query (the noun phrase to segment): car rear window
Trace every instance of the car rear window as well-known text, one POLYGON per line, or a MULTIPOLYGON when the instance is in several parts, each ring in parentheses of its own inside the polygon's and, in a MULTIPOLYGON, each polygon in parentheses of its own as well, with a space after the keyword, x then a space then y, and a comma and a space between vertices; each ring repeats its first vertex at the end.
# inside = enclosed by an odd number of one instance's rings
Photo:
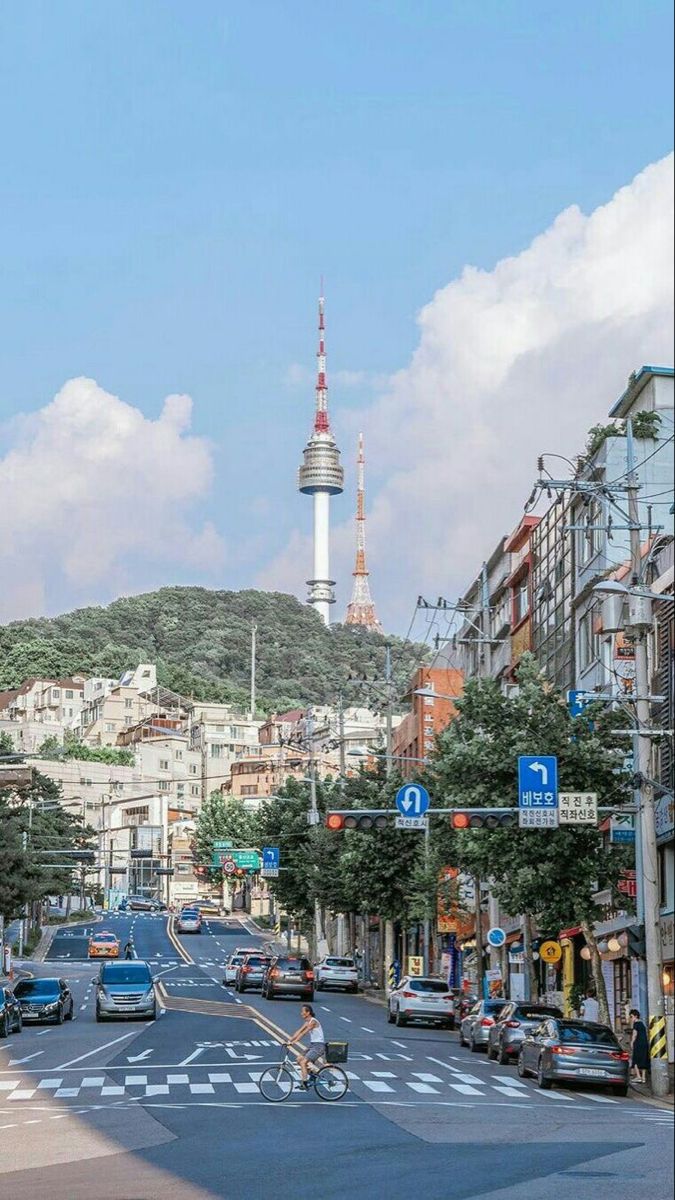
POLYGON ((618 1042, 614 1034, 609 1028, 599 1025, 586 1025, 569 1023, 559 1023, 559 1037, 563 1043, 584 1044, 597 1044, 610 1046, 614 1048, 618 1046, 618 1042))
POLYGON ((427 979, 412 979, 409 983, 410 990, 429 993, 447 994, 448 990, 447 986, 443 981, 427 979))
POLYGON ((239 965, 244 962, 244 955, 239 955, 235 954, 230 957, 229 962, 230 965, 239 965))
POLYGON ((504 999, 498 1000, 490 1000, 484 1001, 484 1009, 486 1013, 492 1013, 499 1012, 504 1008, 506 1003, 504 999))
POLYGON ((249 955, 246 959, 246 965, 256 966, 266 964, 271 960, 268 957, 256 955, 249 955))
POLYGON ((523 1006, 515 1009, 513 1015, 517 1018, 523 1020, 542 1020, 547 1017, 558 1018, 562 1016, 561 1010, 553 1006, 523 1006))
POLYGON ((149 986, 152 977, 146 965, 136 965, 108 964, 102 967, 101 978, 104 983, 113 984, 145 984, 149 986))
POLYGON ((307 970, 311 968, 308 960, 303 958, 279 958, 276 965, 281 969, 286 970, 307 970))
POLYGON ((14 992, 17 997, 25 997, 33 995, 38 996, 42 996, 58 994, 59 990, 59 982, 55 979, 35 979, 19 981, 14 988, 14 992))
POLYGON ((116 935, 109 933, 102 933, 94 935, 94 941, 104 942, 117 941, 116 935))
POLYGON ((332 957, 326 959, 326 965, 328 966, 346 968, 354 968, 354 961, 349 958, 338 958, 332 957))

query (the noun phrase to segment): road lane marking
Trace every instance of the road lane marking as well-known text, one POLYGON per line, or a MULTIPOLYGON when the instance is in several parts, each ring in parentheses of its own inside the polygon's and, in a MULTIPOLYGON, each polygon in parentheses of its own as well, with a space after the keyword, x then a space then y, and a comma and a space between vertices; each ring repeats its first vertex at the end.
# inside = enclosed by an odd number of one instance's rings
POLYGON ((617 1100, 612 1099, 608 1097, 586 1092, 579 1092, 578 1094, 587 1100, 591 1100, 597 1103, 610 1104, 617 1104, 617 1100))
POLYGON ((394 1089, 390 1087, 387 1083, 377 1080, 370 1081, 368 1080, 363 1080, 362 1083, 373 1092, 393 1092, 394 1089))
POLYGON ((185 1084, 189 1083, 189 1075, 185 1074, 168 1074, 167 1077, 167 1084, 185 1084))
POLYGON ((437 1095, 439 1094, 437 1089, 427 1084, 428 1083, 413 1081, 415 1082, 407 1082, 407 1087, 418 1093, 433 1094, 437 1095))
POLYGON ((211 1083, 198 1083, 194 1084, 190 1083, 189 1087, 191 1094, 215 1094, 215 1089, 211 1083))
POLYGON ((482 1095, 482 1093, 476 1088, 470 1085, 465 1084, 449 1083, 448 1086, 462 1094, 467 1095, 482 1095))
POLYGON ((124 1095, 125 1091, 124 1087, 120 1086, 104 1086, 101 1090, 101 1096, 108 1095, 108 1096, 119 1095, 124 1095))
POLYGON ((159 1095, 169 1095, 169 1086, 167 1085, 157 1084, 159 1085, 147 1085, 145 1094, 146 1096, 159 1095))
POLYGON ((260 1093, 257 1083, 250 1082, 246 1083, 235 1083, 234 1086, 237 1092, 241 1094, 249 1094, 260 1093))
POLYGON ((35 1093, 35 1089, 18 1089, 8 1095, 7 1099, 11 1101, 31 1099, 35 1093))
POLYGON ((373 1034, 376 1032, 375 1031, 367 1027, 361 1027, 363 1031, 369 1032, 369 1033, 373 1034))
POLYGON ((429 1073, 413 1072, 413 1075, 419 1080, 425 1083, 440 1083, 443 1081, 437 1076, 429 1073))
POLYGON ((183 1060, 182 1060, 176 1065, 183 1066, 187 1065, 195 1059, 204 1053, 204 1046, 194 1051, 187 1057, 183 1060))
POLYGON ((373 1071, 372 1073, 375 1078, 394 1079, 398 1077, 395 1074, 391 1072, 377 1071, 373 1071))
POLYGON ((96 1076, 94 1077, 86 1077, 82 1079, 80 1086, 83 1087, 100 1087, 104 1085, 105 1081, 105 1076, 96 1076))
POLYGON ((60 1087, 63 1081, 62 1078, 49 1078, 41 1080, 38 1084, 38 1089, 54 1088, 55 1089, 60 1087))
POLYGON ((510 1087, 506 1085, 493 1085, 493 1089, 509 1097, 514 1098, 522 1099, 524 1100, 528 1098, 527 1092, 515 1087, 510 1087))
POLYGON ((392 1043, 402 1049, 407 1049, 407 1045, 402 1043, 401 1042, 394 1039, 391 1039, 392 1043))
POLYGON ((498 1083, 507 1084, 513 1087, 525 1088, 527 1085, 521 1080, 508 1075, 500 1075, 494 1074, 490 1077, 498 1082, 498 1083))
POLYGON ((135 1086, 147 1086, 147 1075, 126 1075, 124 1081, 124 1087, 135 1086))
POLYGON ((339 1019, 347 1023, 352 1023, 351 1019, 342 1016, 341 1015, 339 1019))
POLYGON ((132 1030, 121 1036, 106 1043, 101 1044, 94 1049, 82 1055, 57 1066, 52 1069, 61 1070, 70 1067, 122 1041, 138 1032, 138 1030, 132 1030))

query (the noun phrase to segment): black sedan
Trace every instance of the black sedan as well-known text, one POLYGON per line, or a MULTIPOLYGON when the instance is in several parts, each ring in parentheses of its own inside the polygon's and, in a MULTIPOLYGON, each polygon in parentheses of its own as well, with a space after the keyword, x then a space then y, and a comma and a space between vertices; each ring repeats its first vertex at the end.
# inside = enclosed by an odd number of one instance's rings
POLYGON ((64 1020, 72 1020, 74 1008, 73 996, 65 979, 55 977, 23 979, 15 985, 14 993, 20 1004, 23 1021, 53 1021, 58 1024, 62 1024, 64 1020))
POLYGON ((6 988, 0 987, 0 1038, 5 1038, 14 1032, 18 1032, 22 1030, 23 1021, 20 1004, 12 991, 6 988))

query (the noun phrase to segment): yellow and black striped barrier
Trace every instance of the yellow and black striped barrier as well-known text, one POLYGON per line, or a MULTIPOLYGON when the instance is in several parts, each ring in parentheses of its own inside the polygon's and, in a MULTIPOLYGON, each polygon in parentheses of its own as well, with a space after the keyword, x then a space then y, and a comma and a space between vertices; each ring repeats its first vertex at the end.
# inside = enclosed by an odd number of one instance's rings
POLYGON ((649 1019, 649 1051, 651 1059, 667 1059, 667 1041, 666 1020, 664 1016, 654 1016, 649 1019))

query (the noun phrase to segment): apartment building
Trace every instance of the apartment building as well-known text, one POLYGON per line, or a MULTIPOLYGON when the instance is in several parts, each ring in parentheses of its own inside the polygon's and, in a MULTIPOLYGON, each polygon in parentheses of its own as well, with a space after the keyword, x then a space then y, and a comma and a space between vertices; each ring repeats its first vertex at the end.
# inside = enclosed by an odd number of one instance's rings
MULTIPOLYGON (((307 751, 267 745, 258 747, 259 753, 251 757, 242 757, 231 764, 230 775, 222 784, 220 789, 225 796, 241 799, 250 807, 258 807, 261 801, 274 795, 291 777, 300 780, 307 776, 310 766, 310 757, 307 751)), ((321 768, 317 772, 321 778, 321 768)))
POLYGON ((56 736, 61 742, 66 731, 72 730, 77 723, 84 699, 84 676, 47 679, 31 678, 23 682, 20 687, 0 692, 0 728, 9 734, 17 749, 26 753, 34 753, 47 736, 56 736))
POLYGON ((392 742, 393 751, 402 774, 409 777, 419 771, 419 763, 430 755, 433 749, 436 736, 445 728, 456 714, 457 710, 454 701, 462 695, 464 679, 463 672, 455 666, 456 656, 454 649, 446 648, 438 652, 429 666, 420 668, 413 673, 405 699, 410 704, 410 710, 402 719, 394 731, 392 742), (420 691, 427 694, 419 695, 420 691))
POLYGON ((246 714, 242 714, 229 704, 211 703, 196 701, 191 704, 188 722, 188 732, 190 749, 199 756, 202 796, 207 796, 213 791, 219 790, 229 778, 232 765, 242 758, 254 758, 262 755, 262 748, 259 741, 259 732, 264 723, 246 714))
POLYGON ((115 746, 120 733, 156 712, 158 707, 156 668, 153 664, 140 664, 135 671, 129 671, 117 682, 102 677, 88 680, 83 704, 76 731, 77 735, 85 744, 93 746, 115 746))

